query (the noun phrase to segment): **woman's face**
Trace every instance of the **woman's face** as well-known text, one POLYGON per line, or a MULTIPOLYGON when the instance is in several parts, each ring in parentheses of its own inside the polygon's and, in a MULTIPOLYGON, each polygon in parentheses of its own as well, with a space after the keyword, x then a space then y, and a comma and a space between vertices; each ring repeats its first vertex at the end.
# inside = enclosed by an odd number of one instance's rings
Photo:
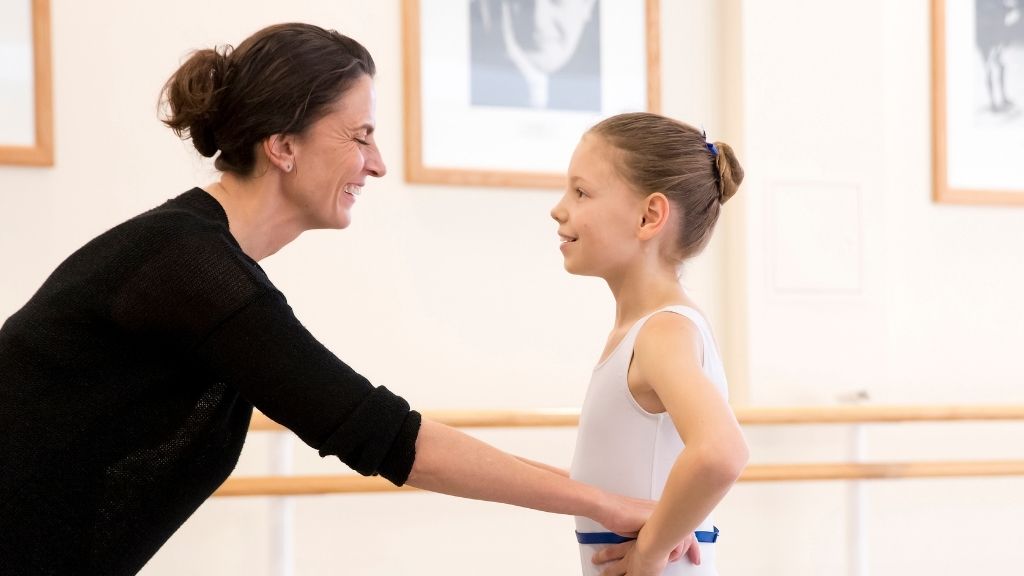
POLYGON ((351 223, 351 210, 368 176, 381 177, 387 172, 374 138, 375 122, 375 93, 371 77, 363 76, 335 103, 331 111, 290 142, 294 164, 292 170, 284 174, 283 187, 285 196, 298 210, 304 229, 345 228, 351 223))

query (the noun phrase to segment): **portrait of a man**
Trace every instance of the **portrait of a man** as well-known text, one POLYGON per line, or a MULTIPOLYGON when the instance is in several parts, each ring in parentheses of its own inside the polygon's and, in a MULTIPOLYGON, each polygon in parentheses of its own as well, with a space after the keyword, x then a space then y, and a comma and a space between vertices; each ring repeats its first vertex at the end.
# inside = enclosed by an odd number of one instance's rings
POLYGON ((472 0, 470 15, 470 105, 565 110, 600 111, 601 103, 600 8, 597 0, 472 0))

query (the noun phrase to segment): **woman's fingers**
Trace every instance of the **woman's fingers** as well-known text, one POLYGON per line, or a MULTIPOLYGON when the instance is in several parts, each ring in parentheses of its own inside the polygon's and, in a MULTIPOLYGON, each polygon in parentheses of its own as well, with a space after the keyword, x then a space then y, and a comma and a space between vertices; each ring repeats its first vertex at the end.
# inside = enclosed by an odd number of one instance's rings
POLYGON ((635 544, 635 540, 621 543, 605 546, 593 555, 592 560, 593 564, 602 564, 623 559, 635 544))
POLYGON ((621 560, 612 564, 607 567, 601 572, 600 576, 625 576, 626 572, 625 570, 626 562, 621 560))

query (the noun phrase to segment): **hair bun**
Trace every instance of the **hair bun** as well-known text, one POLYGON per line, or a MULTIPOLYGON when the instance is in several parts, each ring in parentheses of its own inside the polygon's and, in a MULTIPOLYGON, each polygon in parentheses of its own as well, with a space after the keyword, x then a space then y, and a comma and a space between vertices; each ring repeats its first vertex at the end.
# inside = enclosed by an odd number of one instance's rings
POLYGON ((194 52, 165 85, 161 95, 169 107, 169 111, 163 121, 180 136, 186 135, 191 138, 195 147, 199 153, 206 157, 213 157, 218 151, 215 133, 218 122, 217 113, 217 98, 223 86, 229 63, 228 56, 231 50, 231 46, 226 46, 221 49, 205 49, 194 52))
POLYGON ((744 178, 744 171, 737 158, 732 148, 727 144, 723 142, 715 142, 714 144, 718 151, 715 160, 718 173, 719 189, 719 202, 723 204, 733 196, 737 191, 744 178))

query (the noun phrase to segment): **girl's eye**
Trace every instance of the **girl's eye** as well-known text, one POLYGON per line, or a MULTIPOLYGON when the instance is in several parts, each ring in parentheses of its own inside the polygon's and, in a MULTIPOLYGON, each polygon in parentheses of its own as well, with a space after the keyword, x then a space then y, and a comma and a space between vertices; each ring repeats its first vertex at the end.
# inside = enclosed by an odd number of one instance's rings
POLYGON ((581 188, 576 188, 575 191, 577 195, 578 198, 581 198, 585 196, 585 194, 581 188))

